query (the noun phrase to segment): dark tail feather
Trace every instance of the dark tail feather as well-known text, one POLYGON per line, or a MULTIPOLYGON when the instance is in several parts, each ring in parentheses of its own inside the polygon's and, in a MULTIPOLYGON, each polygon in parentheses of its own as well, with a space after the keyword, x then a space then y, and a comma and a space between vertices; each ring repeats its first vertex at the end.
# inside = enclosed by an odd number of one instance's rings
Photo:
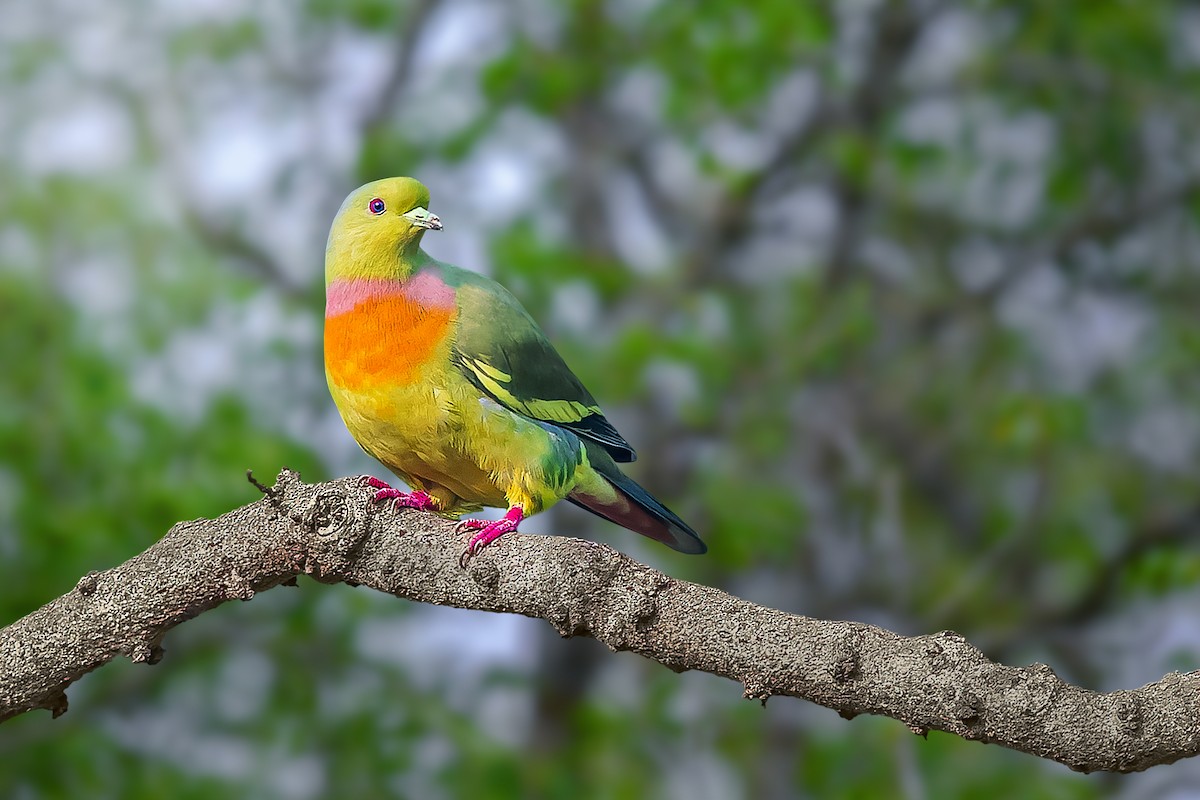
POLYGON ((623 474, 614 465, 592 464, 607 483, 606 492, 584 493, 578 490, 567 497, 571 502, 616 524, 660 542, 678 551, 689 554, 704 554, 707 548, 697 533, 638 484, 623 474))

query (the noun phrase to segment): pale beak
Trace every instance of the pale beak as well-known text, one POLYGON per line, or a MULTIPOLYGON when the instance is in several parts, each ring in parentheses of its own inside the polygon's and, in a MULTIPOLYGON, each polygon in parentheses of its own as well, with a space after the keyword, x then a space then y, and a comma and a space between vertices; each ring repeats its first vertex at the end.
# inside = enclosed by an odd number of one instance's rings
POLYGON ((431 230, 441 230, 443 226, 438 216, 433 214, 423 207, 417 207, 401 215, 410 221, 415 226, 431 230))

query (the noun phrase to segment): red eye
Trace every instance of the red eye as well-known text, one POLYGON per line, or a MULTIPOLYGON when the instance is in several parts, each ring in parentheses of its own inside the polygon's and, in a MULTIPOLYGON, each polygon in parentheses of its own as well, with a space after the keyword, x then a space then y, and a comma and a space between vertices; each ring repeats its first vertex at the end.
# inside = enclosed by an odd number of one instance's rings
POLYGON ((368 208, 371 213, 377 215, 382 214, 385 210, 385 202, 380 198, 372 198, 368 204, 368 208))

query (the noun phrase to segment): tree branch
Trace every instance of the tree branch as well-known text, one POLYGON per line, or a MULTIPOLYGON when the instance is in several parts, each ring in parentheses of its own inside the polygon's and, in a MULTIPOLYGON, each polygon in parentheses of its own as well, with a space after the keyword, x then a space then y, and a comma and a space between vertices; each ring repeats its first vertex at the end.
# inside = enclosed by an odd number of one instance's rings
POLYGON ((542 618, 564 636, 590 635, 615 650, 632 651, 677 671, 697 669, 743 683, 746 698, 798 697, 835 709, 848 718, 864 712, 896 718, 921 735, 934 729, 1052 759, 1078 770, 1136 771, 1200 753, 1200 673, 1174 674, 1135 690, 1099 693, 1069 685, 1043 664, 1019 669, 995 664, 953 631, 908 638, 868 624, 811 619, 756 605, 710 587, 676 580, 600 544, 580 540, 512 534, 475 558, 465 571, 457 565, 461 543, 448 521, 415 511, 396 512, 369 502, 370 491, 350 479, 310 486, 286 469, 264 498, 217 518, 176 524, 161 541, 118 567, 83 577, 75 589, 0 631, 0 721, 39 707, 64 713, 67 685, 119 655, 154 664, 161 656, 160 639, 174 626, 231 599, 243 599, 307 573, 320 582, 365 585, 409 600, 542 618))

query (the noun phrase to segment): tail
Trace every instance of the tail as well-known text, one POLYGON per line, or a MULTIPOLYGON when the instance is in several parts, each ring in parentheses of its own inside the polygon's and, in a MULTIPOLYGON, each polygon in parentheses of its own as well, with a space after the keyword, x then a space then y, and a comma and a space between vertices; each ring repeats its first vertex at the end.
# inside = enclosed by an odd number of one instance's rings
POLYGON ((704 554, 708 549, 696 532, 637 483, 623 474, 607 454, 593 452, 593 448, 588 446, 588 455, 597 479, 577 488, 567 498, 572 503, 621 526, 660 542, 678 551, 689 554, 704 554))

